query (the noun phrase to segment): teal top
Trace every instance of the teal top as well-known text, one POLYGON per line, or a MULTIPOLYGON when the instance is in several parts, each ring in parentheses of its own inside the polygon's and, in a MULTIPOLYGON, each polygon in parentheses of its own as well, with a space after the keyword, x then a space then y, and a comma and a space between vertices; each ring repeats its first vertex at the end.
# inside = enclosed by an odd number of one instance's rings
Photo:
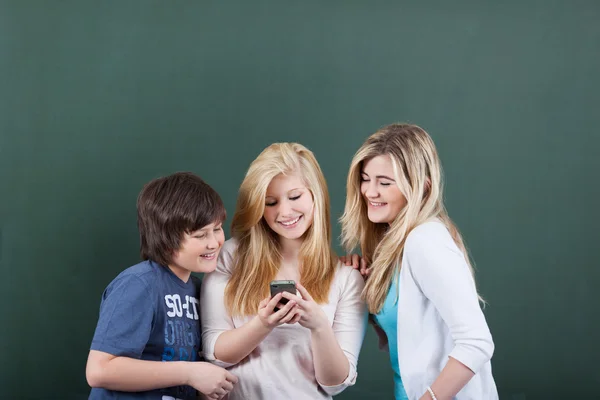
POLYGON ((394 373, 395 400, 409 400, 402 382, 398 360, 397 331, 397 324, 398 304, 397 300, 399 276, 393 280, 390 288, 387 294, 383 307, 379 313, 374 316, 376 322, 383 330, 386 334, 388 341, 389 353, 392 368, 394 373))

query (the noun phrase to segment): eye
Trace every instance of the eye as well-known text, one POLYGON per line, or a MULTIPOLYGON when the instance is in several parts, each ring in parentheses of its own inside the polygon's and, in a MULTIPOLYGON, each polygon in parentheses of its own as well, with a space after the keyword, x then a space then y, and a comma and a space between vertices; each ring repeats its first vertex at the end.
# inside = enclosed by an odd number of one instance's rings
POLYGON ((360 176, 360 181, 363 182, 367 182, 369 181, 368 177, 367 177, 363 175, 360 176))
POLYGON ((201 234, 195 235, 194 237, 198 239, 204 239, 206 236, 207 235, 203 233, 201 234))
POLYGON ((392 184, 388 182, 381 182, 380 184, 383 186, 389 186, 392 184))
POLYGON ((288 198, 293 201, 297 200, 303 195, 301 194, 293 197, 288 198))
POLYGON ((217 226, 219 227, 215 227, 214 231, 217 232, 221 231, 222 230, 222 226, 217 226))

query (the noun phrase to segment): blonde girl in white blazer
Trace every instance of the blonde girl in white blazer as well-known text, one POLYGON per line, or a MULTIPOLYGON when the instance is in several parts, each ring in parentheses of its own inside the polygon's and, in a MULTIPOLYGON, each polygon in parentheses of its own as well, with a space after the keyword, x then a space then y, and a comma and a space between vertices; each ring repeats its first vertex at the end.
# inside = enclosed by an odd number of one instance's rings
POLYGON ((428 134, 418 126, 407 124, 393 124, 383 128, 368 138, 352 159, 347 184, 347 199, 342 219, 342 240, 348 251, 360 245, 364 262, 360 272, 367 278, 363 296, 374 319, 387 334, 392 366, 394 370, 396 399, 425 400, 492 400, 499 399, 490 364, 494 348, 492 337, 481 309, 472 269, 461 235, 447 214, 443 202, 443 185, 441 165, 434 143, 428 134))

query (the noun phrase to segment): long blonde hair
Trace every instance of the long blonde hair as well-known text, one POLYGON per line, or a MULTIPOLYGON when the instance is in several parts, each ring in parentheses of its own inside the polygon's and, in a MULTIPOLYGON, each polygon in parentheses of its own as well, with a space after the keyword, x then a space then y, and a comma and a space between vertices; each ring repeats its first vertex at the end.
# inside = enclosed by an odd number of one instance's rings
POLYGON ((269 282, 275 278, 282 261, 277 234, 270 229, 263 217, 267 188, 273 178, 280 174, 288 175, 297 174, 302 178, 313 198, 313 220, 304 237, 299 256, 300 278, 301 282, 318 304, 327 301, 330 285, 335 273, 335 260, 331 245, 330 202, 325 178, 312 152, 302 145, 295 143, 277 143, 269 146, 252 162, 239 190, 236 209, 232 221, 231 230, 232 236, 239 242, 234 257, 233 271, 225 291, 225 304, 231 316, 256 315, 259 302, 269 295, 269 282))
POLYGON ((437 218, 446 226, 455 242, 464 255, 471 272, 473 271, 461 234, 449 217, 443 203, 443 175, 440 161, 433 140, 423 129, 415 125, 405 124, 392 124, 381 129, 369 137, 356 153, 352 160, 347 181, 347 194, 344 212, 340 220, 342 225, 342 241, 345 248, 350 252, 359 244, 363 255, 372 270, 363 292, 363 297, 367 304, 371 313, 378 313, 382 308, 394 274, 400 270, 405 241, 412 229, 429 220, 437 218), (368 220, 367 207, 361 192, 361 174, 364 163, 368 160, 380 155, 389 155, 392 165, 397 186, 408 202, 391 224, 375 223, 368 220))

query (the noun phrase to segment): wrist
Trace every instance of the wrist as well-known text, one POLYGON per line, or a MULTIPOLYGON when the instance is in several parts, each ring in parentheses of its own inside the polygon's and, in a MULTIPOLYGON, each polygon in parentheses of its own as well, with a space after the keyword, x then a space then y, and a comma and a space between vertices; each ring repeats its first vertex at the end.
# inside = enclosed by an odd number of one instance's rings
POLYGON ((267 323, 263 322, 263 321, 260 316, 256 315, 250 322, 252 326, 252 327, 265 333, 268 333, 274 329, 274 327, 269 326, 267 323))
POLYGON ((183 381, 178 385, 184 385, 189 386, 192 379, 192 375, 193 373, 190 362, 180 361, 176 361, 168 364, 173 364, 177 371, 177 375, 181 377, 183 381))
POLYGON ((429 385, 426 389, 426 394, 425 392, 424 398, 433 400, 437 400, 437 399, 434 392, 430 386, 429 385))
POLYGON ((310 328, 311 333, 315 335, 321 335, 329 330, 331 330, 331 327, 325 323, 322 323, 310 328))

